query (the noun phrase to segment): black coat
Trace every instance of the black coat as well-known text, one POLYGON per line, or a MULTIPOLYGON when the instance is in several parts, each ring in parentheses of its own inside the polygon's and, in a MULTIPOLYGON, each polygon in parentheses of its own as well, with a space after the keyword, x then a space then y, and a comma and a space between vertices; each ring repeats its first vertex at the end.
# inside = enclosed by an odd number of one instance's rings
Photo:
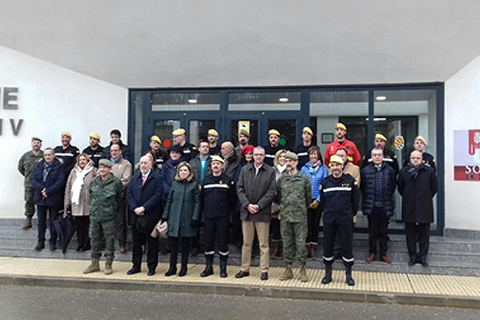
POLYGON ((405 223, 433 223, 433 208, 432 199, 438 190, 437 178, 434 170, 423 163, 418 170, 418 175, 415 181, 407 172, 410 166, 404 167, 399 174, 398 185, 399 192, 402 196, 402 218, 405 223))
POLYGON ((393 194, 396 187, 396 174, 393 168, 389 165, 382 163, 380 171, 377 172, 377 170, 372 162, 362 169, 361 174, 361 188, 363 196, 363 206, 362 210, 364 215, 370 215, 373 211, 375 199, 375 191, 376 175, 379 174, 379 181, 383 186, 384 190, 383 199, 384 208, 385 212, 388 216, 392 216, 394 213, 393 194))
POLYGON ((35 190, 34 199, 35 204, 43 206, 63 208, 64 206, 63 200, 64 196, 65 174, 60 161, 56 157, 53 161, 51 170, 49 173, 45 182, 43 180, 43 173, 45 160, 39 161, 30 179, 31 184, 35 190), (48 198, 43 198, 41 192, 45 188, 48 198))
POLYGON ((142 185, 142 173, 139 171, 133 176, 129 185, 126 191, 126 198, 129 208, 129 219, 133 228, 136 224, 138 217, 133 211, 135 208, 143 206, 145 209, 144 215, 148 216, 151 230, 155 226, 160 219, 161 215, 161 207, 162 185, 161 180, 158 173, 152 170, 149 174, 143 186, 142 185))

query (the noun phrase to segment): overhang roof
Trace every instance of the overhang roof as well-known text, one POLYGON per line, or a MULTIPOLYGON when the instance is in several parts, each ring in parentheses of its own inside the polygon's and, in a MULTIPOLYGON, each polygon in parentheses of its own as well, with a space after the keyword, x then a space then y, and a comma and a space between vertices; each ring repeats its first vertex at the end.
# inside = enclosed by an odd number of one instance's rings
POLYGON ((392 1, 378 0, 308 1, 274 0, 225 0, 209 1, 189 0, 167 1, 161 0, 129 1, 57 0, 45 1, 3 0, 0 12, 0 45, 4 46, 68 69, 123 87, 167 87, 346 84, 393 83, 445 81, 480 54, 480 0, 412 0, 392 1))

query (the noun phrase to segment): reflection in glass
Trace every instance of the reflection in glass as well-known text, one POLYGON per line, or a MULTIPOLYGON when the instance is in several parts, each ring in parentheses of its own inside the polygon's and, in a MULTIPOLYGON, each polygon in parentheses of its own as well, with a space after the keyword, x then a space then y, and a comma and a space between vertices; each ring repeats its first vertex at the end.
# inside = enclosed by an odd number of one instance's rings
POLYGON ((152 111, 201 111, 216 111, 220 110, 220 93, 161 93, 161 94, 152 94, 152 111))
POLYGON ((301 98, 299 92, 273 92, 263 93, 248 92, 246 93, 229 93, 229 103, 228 110, 231 111, 298 111, 302 108, 300 102, 301 98))

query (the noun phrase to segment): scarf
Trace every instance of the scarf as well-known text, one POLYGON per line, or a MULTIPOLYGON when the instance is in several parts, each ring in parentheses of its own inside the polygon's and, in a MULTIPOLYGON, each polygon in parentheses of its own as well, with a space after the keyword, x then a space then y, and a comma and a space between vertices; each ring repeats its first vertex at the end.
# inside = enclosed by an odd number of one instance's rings
POLYGON ((409 168, 408 167, 407 172, 412 179, 413 180, 415 181, 417 179, 418 175, 418 171, 420 167, 421 166, 416 166, 410 163, 408 164, 409 168))
POLYGON ((176 168, 178 164, 182 161, 182 158, 180 158, 176 160, 170 159, 168 160, 174 168, 176 168))
POLYGON ((52 169, 53 165, 53 161, 50 163, 46 163, 48 162, 44 161, 43 179, 43 182, 46 183, 46 181, 50 172, 52 169))
POLYGON ((312 164, 309 167, 309 174, 314 175, 315 175, 319 168, 321 163, 320 161, 316 161, 318 162, 316 163, 315 164, 310 161, 309 163, 312 164))
POLYGON ((119 157, 115 159, 111 158, 110 157, 110 161, 113 163, 111 164, 115 164, 119 162, 122 158, 120 155, 119 157))
POLYGON ((86 168, 82 169, 77 165, 74 169, 76 173, 76 178, 73 183, 72 186, 71 192, 72 196, 72 200, 71 201, 73 205, 78 205, 80 201, 80 196, 84 183, 84 179, 87 174, 93 170, 93 164, 94 163, 90 162, 84 167, 86 168))
POLYGON ((280 173, 280 174, 284 172, 286 168, 286 164, 282 166, 278 164, 277 163, 276 167, 280 173))

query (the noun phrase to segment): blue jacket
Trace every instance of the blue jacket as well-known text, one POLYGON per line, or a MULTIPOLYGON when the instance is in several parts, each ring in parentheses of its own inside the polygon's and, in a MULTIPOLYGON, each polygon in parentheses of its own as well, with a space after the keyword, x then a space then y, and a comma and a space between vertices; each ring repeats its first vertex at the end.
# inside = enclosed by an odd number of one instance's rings
POLYGON ((169 159, 162 167, 162 169, 160 173, 160 177, 162 186, 162 196, 161 198, 162 202, 162 206, 163 204, 164 206, 167 201, 170 190, 172 184, 175 179, 176 171, 178 164, 177 165, 173 165, 171 159, 169 159))
POLYGON ((395 170, 389 165, 382 163, 380 170, 378 172, 377 170, 372 162, 361 170, 361 188, 363 196, 363 215, 370 215, 372 212, 374 207, 376 188, 381 188, 383 191, 383 198, 381 202, 383 202, 385 212, 388 216, 392 216, 394 213, 393 194, 396 188, 397 183, 395 170), (376 186, 376 179, 380 185, 381 186, 376 186))
POLYGON ((129 217, 132 227, 136 226, 136 221, 138 217, 133 211, 135 208, 143 206, 145 209, 145 216, 149 217, 151 230, 155 226, 160 219, 161 215, 162 182, 158 173, 152 170, 149 174, 143 186, 142 185, 142 173, 139 171, 133 176, 129 185, 126 191, 126 198, 129 208, 129 217))
POLYGON ((63 198, 64 198, 65 174, 61 163, 58 159, 54 158, 51 170, 49 173, 45 182, 43 180, 43 173, 45 160, 39 161, 30 179, 31 184, 35 190, 34 199, 36 205, 64 208, 63 198), (41 191, 45 188, 48 198, 43 198, 41 191))
POLYGON ((311 183, 312 191, 312 199, 316 200, 319 202, 321 201, 320 192, 320 186, 322 182, 329 174, 328 169, 322 163, 319 167, 317 171, 313 174, 312 175, 309 171, 310 167, 314 164, 310 161, 309 161, 301 168, 301 172, 305 174, 309 179, 311 183))

